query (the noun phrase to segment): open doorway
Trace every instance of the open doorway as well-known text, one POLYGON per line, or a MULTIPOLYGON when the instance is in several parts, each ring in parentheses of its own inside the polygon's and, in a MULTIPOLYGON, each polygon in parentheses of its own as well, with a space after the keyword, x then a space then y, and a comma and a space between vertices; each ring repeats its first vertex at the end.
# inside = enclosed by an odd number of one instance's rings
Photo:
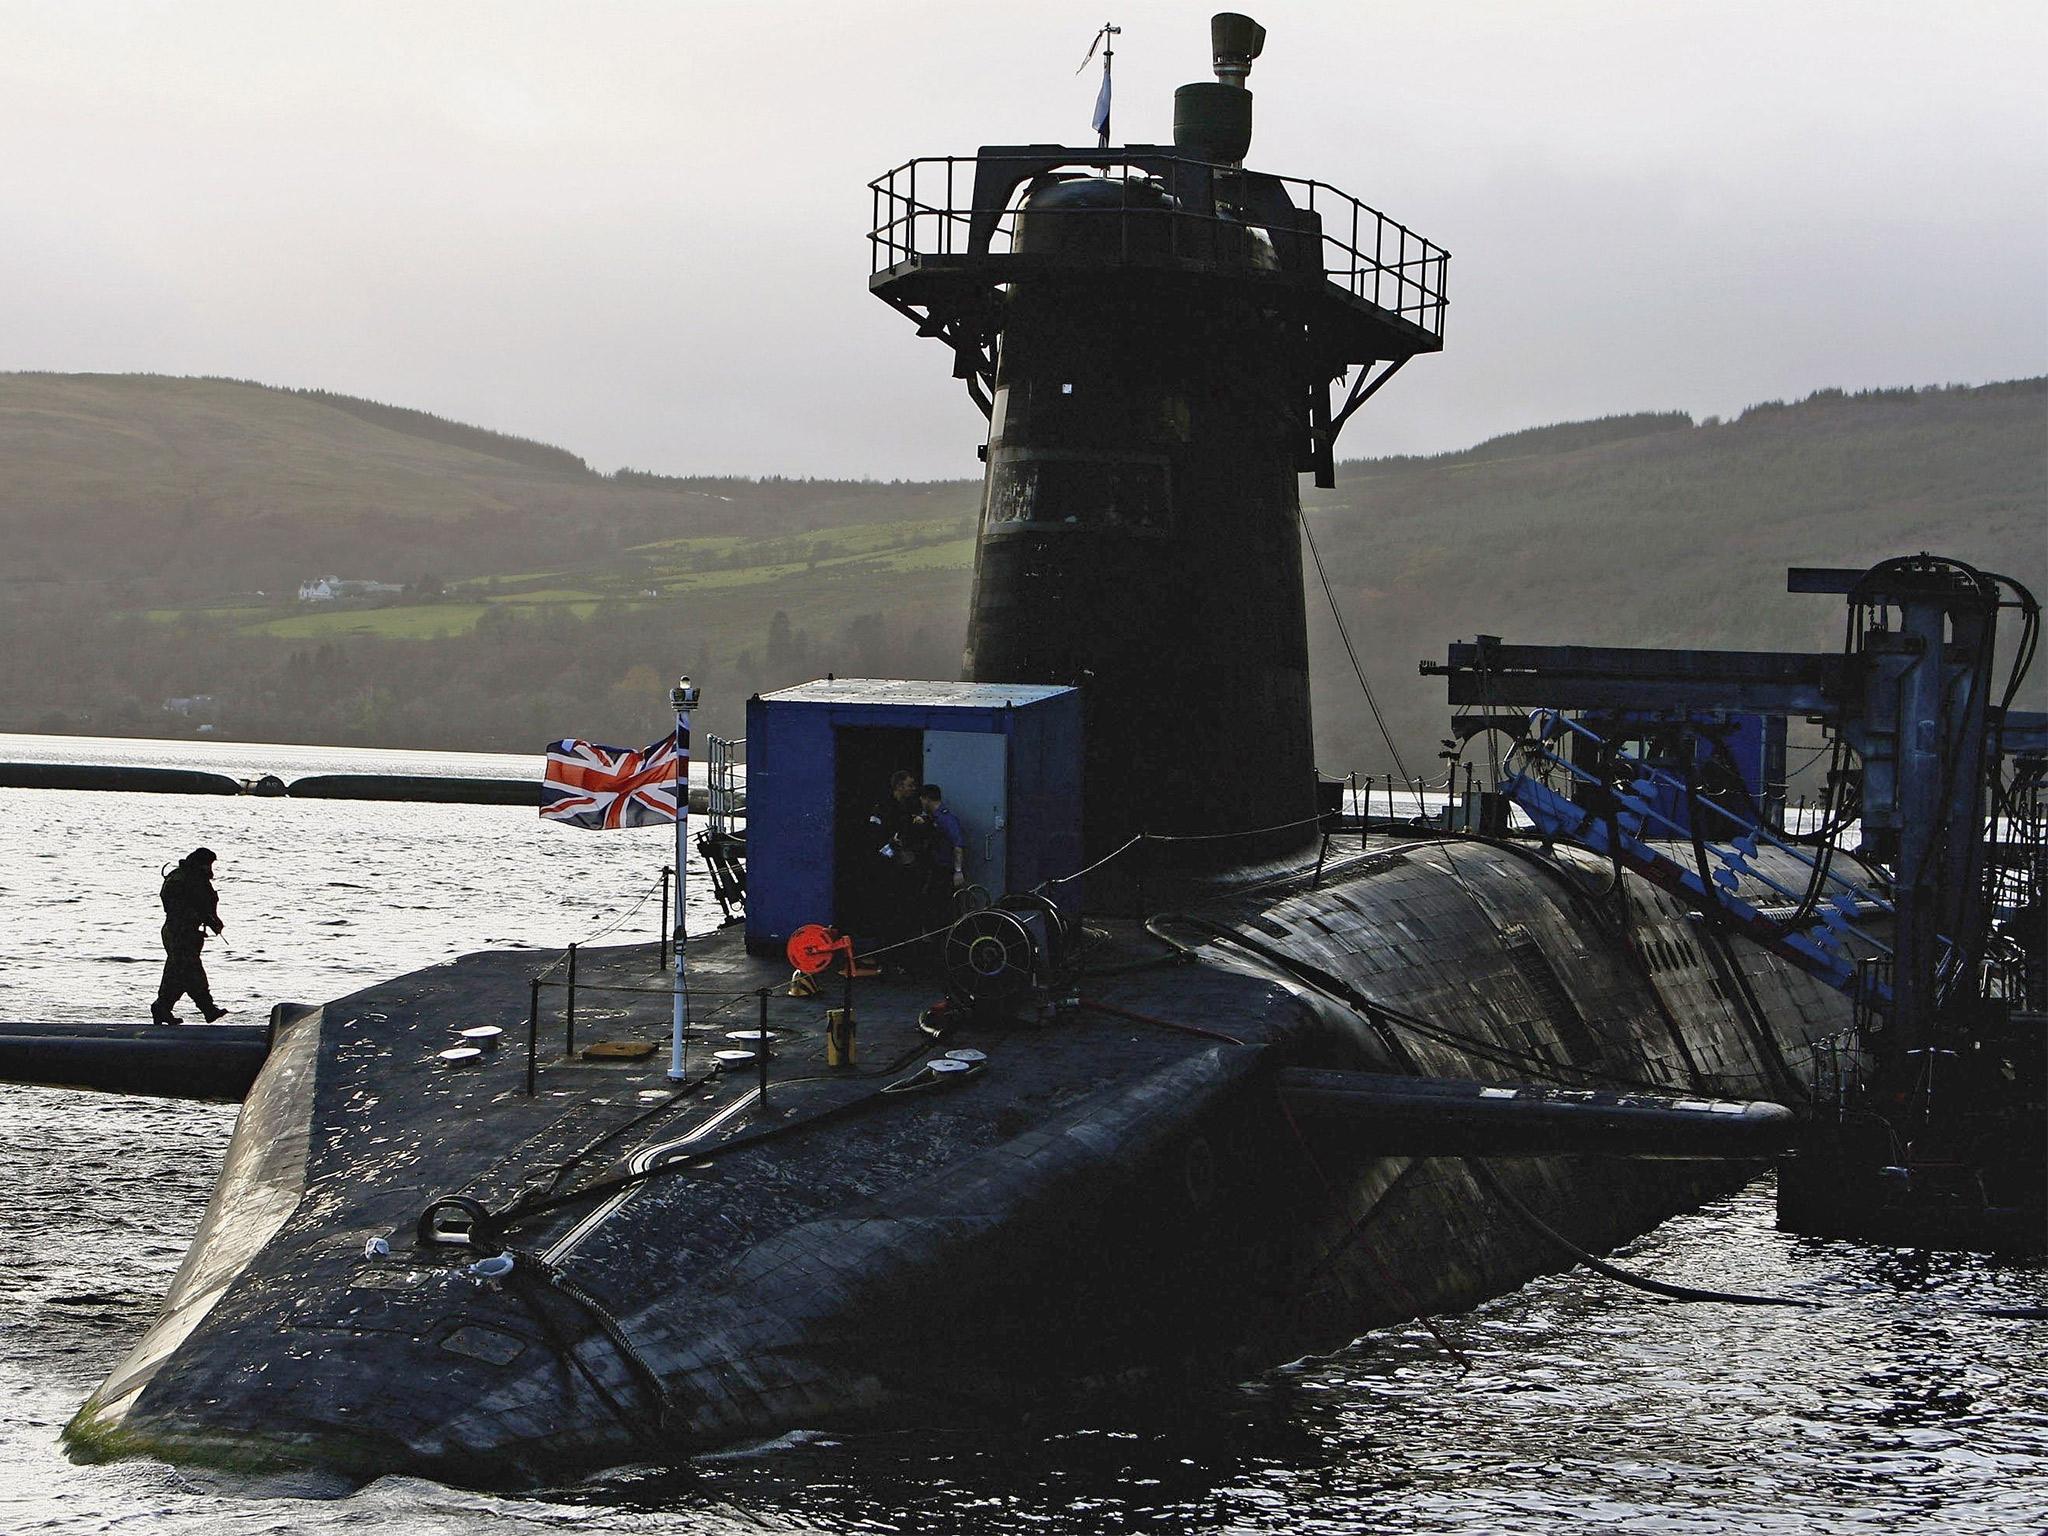
POLYGON ((892 867, 879 856, 880 839, 868 818, 889 794, 890 777, 899 769, 921 778, 924 733, 916 728, 839 726, 835 730, 835 853, 834 908, 840 932, 851 934, 863 949, 906 935, 898 931, 909 916, 908 904, 897 884, 891 884, 892 867))

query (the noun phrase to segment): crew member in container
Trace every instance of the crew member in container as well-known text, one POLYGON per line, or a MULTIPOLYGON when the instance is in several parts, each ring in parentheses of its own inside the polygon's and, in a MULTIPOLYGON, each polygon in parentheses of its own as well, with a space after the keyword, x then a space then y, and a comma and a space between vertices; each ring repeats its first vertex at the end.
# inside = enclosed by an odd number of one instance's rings
POLYGON ((921 908, 926 930, 941 926, 953 916, 953 895, 966 885, 964 869, 964 832, 956 815, 944 803, 942 786, 926 783, 919 789, 920 811, 915 821, 923 833, 924 853, 921 908))
POLYGON ((226 1012, 214 1001, 201 956, 207 929, 218 935, 224 932, 212 875, 216 855, 202 846, 183 858, 165 877, 159 894, 166 916, 160 932, 166 956, 159 991, 151 1010, 153 1021, 159 1024, 179 1024, 174 1008, 182 997, 189 996, 209 1023, 226 1012))
POLYGON ((920 810, 918 776, 906 769, 891 774, 888 794, 877 804, 868 817, 872 885, 869 902, 874 947, 893 944, 918 932, 917 924, 922 875, 923 831, 916 821, 920 810))

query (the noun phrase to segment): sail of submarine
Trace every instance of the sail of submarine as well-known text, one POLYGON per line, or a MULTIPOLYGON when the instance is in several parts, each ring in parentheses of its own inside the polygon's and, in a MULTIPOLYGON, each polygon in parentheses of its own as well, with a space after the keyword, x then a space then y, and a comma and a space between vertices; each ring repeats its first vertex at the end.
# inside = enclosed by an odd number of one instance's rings
MULTIPOLYGON (((1172 146, 987 148, 954 175, 969 201, 934 205, 946 174, 910 165, 879 182, 874 291, 945 343, 990 425, 965 682, 823 682, 753 701, 750 762, 749 927, 690 943, 691 976, 704 997, 765 1000, 798 919, 843 920, 853 887, 801 885, 834 851, 835 772, 861 731, 1000 738, 1016 785, 1068 751, 1080 793, 1013 800, 1012 872, 1033 845, 1072 857, 947 937, 945 1002, 928 972, 858 982, 859 1065, 810 1069, 822 1004, 775 998, 781 1065, 686 1079, 542 1045, 530 1092, 515 1049, 460 1073, 433 1065, 453 1026, 524 1015, 532 959, 500 951, 391 980, 285 1023, 245 1105, 216 1192, 159 1318, 66 1429, 75 1455, 423 1474, 466 1485, 519 1485, 811 1427, 922 1425, 1235 1378, 1404 1319, 1467 1307, 1562 1262, 1505 1203, 1511 1199, 1586 1248, 1607 1249, 1737 1179, 1769 1148, 1790 1083, 1790 1053, 1847 1023, 1848 1003, 1801 970, 1706 925, 1638 878, 1569 852, 1423 831, 1322 847, 1310 739, 1297 474, 1330 475, 1336 429, 1396 367, 1441 345, 1447 260, 1438 248, 1331 189, 1246 169, 1257 24, 1226 13, 1211 26, 1217 79, 1180 92, 1172 146), (1030 720, 1066 709, 1082 730, 1026 736, 1030 720), (1071 825, 1079 842, 1029 841, 1029 820, 1071 825)), ((645 948, 582 954, 620 1033, 663 1027, 645 948)))

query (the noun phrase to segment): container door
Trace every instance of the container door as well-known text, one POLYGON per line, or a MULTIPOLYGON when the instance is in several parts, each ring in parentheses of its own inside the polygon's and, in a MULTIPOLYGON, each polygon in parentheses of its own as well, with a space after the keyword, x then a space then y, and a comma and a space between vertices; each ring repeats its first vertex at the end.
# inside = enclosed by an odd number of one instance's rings
POLYGON ((924 782, 940 785, 946 804, 960 820, 964 834, 965 872, 968 882, 984 887, 993 899, 1007 893, 1007 737, 1000 734, 927 730, 924 734, 924 782))

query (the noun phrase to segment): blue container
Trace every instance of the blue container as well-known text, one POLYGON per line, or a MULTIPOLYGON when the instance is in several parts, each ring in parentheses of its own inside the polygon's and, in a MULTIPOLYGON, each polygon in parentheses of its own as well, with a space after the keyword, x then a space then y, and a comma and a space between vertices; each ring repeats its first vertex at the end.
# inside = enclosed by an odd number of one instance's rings
MULTIPOLYGON (((1031 685, 840 679, 807 683, 747 701, 747 943, 756 950, 780 950, 791 933, 808 923, 870 927, 853 935, 864 949, 877 938, 873 896, 876 850, 867 817, 887 796, 890 776, 900 768, 939 786, 963 829, 966 877, 996 897, 1075 872, 1082 864, 1081 698, 1074 688, 1031 685)), ((1047 892, 1067 908, 1077 906, 1081 889, 1076 881, 1047 892)))

